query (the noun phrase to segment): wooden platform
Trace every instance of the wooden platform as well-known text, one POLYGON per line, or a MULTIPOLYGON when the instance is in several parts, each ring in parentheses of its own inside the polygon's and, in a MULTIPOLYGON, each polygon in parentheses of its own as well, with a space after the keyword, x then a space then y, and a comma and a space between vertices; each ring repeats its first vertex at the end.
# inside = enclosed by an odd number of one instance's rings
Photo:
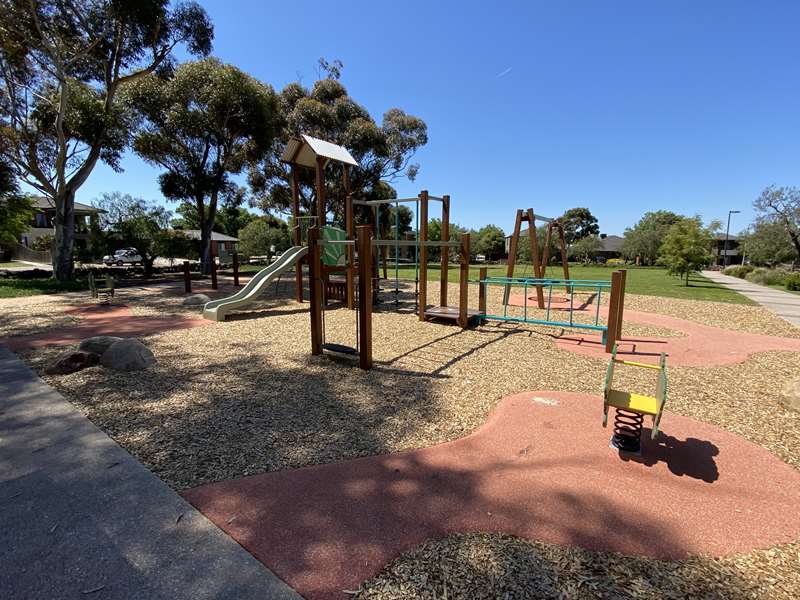
MULTIPOLYGON (((444 306, 446 307, 436 306, 430 306, 425 311, 425 319, 432 318, 444 319, 453 321, 457 321, 459 317, 459 311, 458 307, 444 306)), ((467 309, 467 316, 468 322, 481 316, 481 313, 477 310, 471 309, 467 309)))

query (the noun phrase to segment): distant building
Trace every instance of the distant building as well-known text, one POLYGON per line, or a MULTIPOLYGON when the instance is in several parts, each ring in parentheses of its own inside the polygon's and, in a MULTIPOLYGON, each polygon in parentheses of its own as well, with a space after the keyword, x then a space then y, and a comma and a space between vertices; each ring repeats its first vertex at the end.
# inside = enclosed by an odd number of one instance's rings
MULTIPOLYGON (((211 253, 218 258, 220 263, 228 263, 232 261, 232 254, 238 251, 238 238, 217 232, 212 231, 211 244, 211 253)), ((199 241, 201 238, 201 230, 186 229, 188 230, 181 230, 188 238, 199 241)))
MULTIPOLYGON (((36 240, 47 235, 54 236, 55 207, 52 199, 44 197, 34 197, 32 200, 36 211, 29 230, 21 236, 20 243, 26 247, 32 246, 36 240)), ((75 247, 85 246, 90 235, 90 226, 92 219, 96 219, 104 210, 77 202, 74 202, 75 223, 74 228, 75 247)))
POLYGON ((595 257, 603 257, 605 260, 619 258, 622 256, 622 247, 624 240, 622 236, 602 234, 600 235, 601 247, 599 251, 595 253, 595 257))
POLYGON ((742 264, 743 258, 740 241, 739 237, 731 234, 727 235, 727 246, 726 243, 726 237, 724 233, 716 234, 712 247, 712 253, 714 256, 714 264, 721 266, 725 264, 725 257, 727 254, 727 265, 733 265, 742 264))

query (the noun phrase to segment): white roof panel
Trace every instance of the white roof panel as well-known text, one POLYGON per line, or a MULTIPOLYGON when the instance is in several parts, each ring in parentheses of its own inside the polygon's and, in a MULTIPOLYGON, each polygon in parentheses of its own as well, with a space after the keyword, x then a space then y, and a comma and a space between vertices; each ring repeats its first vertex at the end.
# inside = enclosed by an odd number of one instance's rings
POLYGON ((282 156, 282 161, 297 164, 311 168, 316 168, 316 157, 319 156, 342 163, 358 166, 358 164, 345 147, 338 145, 303 134, 301 139, 294 138, 289 141, 282 156))

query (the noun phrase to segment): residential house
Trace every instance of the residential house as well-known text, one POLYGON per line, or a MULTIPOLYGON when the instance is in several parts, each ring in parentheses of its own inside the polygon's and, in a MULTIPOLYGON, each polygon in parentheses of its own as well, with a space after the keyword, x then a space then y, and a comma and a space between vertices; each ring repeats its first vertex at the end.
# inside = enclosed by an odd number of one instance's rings
MULTIPOLYGON (((238 238, 217 232, 212 231, 211 246, 211 251, 212 255, 217 257, 220 263, 226 264, 232 262, 232 255, 238 251, 238 238)), ((188 238, 199 241, 201 238, 201 231, 194 229, 181 230, 188 238)))
MULTIPOLYGON (((54 234, 55 206, 52 199, 44 197, 32 197, 35 210, 34 218, 31 222, 31 228, 22 236, 20 241, 24 246, 29 247, 38 239, 44 236, 54 234)), ((85 244, 89 237, 91 221, 105 211, 76 201, 74 205, 75 221, 75 234, 76 246, 80 243, 85 244)))
POLYGON ((602 234, 600 236, 601 245, 600 249, 595 254, 596 257, 601 257, 606 260, 620 258, 624 239, 622 236, 602 234))

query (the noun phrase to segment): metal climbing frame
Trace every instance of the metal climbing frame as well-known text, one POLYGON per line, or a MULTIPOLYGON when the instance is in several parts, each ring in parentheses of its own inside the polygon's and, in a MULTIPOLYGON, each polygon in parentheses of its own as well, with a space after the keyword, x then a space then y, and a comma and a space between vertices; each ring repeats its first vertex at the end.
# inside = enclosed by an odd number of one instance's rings
MULTIPOLYGON (((508 315, 509 307, 507 303, 503 305, 503 315, 491 314, 485 314, 483 318, 492 320, 584 329, 602 332, 602 342, 606 343, 608 331, 608 324, 600 324, 600 302, 604 291, 611 293, 612 283, 608 281, 586 280, 494 277, 488 277, 477 282, 488 289, 491 284, 505 287, 523 287, 523 316, 508 315), (593 292, 595 296, 595 310, 593 323, 582 323, 574 321, 575 291, 593 292), (565 320, 558 320, 551 318, 552 310, 553 286, 564 286, 569 292, 569 318, 565 320), (530 318, 528 314, 528 289, 541 289, 546 291, 545 319, 530 318)), ((536 303, 532 301, 532 306, 537 307, 536 303)))
POLYGON ((602 341, 607 352, 611 353, 617 340, 621 340, 623 317, 626 274, 625 270, 614 271, 610 281, 562 279, 525 278, 503 277, 488 277, 486 268, 481 268, 479 280, 470 282, 479 284, 479 311, 483 320, 493 320, 599 331, 602 333, 602 341), (523 316, 508 315, 508 302, 503 302, 504 311, 502 315, 488 313, 485 305, 490 285, 503 286, 504 290, 515 286, 523 288, 523 316), (595 292, 595 308, 593 322, 589 323, 574 322, 575 291, 595 292), (556 286, 565 288, 569 296, 569 319, 557 320, 552 318, 552 306, 553 290, 556 286), (534 308, 539 308, 538 297, 540 291, 547 291, 547 301, 543 308, 546 312, 544 319, 530 317, 528 311, 529 298, 528 293, 529 289, 535 289, 537 293, 537 303, 532 303, 534 308), (604 325, 600 320, 600 303, 604 293, 609 294, 608 317, 604 325))

